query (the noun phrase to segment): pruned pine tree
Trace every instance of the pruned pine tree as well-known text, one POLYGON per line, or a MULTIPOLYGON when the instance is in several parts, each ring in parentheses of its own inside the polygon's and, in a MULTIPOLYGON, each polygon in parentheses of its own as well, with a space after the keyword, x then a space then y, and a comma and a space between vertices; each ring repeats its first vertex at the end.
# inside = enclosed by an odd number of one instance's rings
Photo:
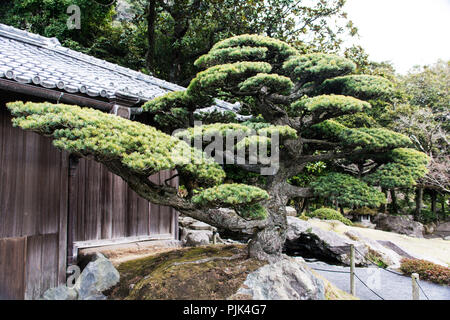
MULTIPOLYGON (((16 126, 52 137, 56 146, 79 156, 93 158, 121 177, 141 196, 156 204, 170 206, 182 213, 217 227, 251 236, 249 255, 261 259, 275 259, 280 256, 286 235, 287 223, 285 205, 291 197, 311 197, 315 191, 337 200, 358 203, 358 199, 368 199, 375 205, 383 201, 383 196, 372 185, 388 184, 394 181, 418 178, 424 174, 427 159, 425 155, 407 148, 411 142, 406 136, 383 128, 349 128, 339 122, 341 116, 362 112, 372 107, 366 100, 388 97, 392 91, 392 84, 383 77, 352 75, 356 65, 340 56, 316 53, 303 55, 285 42, 257 35, 244 35, 227 39, 216 44, 210 52, 197 60, 196 65, 204 69, 191 82, 185 91, 170 93, 146 103, 143 107, 164 129, 187 128, 172 137, 149 126, 92 110, 74 106, 15 102, 8 104, 16 126), (225 182, 227 161, 236 159, 237 150, 248 154, 252 147, 271 143, 275 132, 280 138, 278 170, 265 177, 265 183, 255 186, 225 182), (263 122, 217 123, 192 128, 195 111, 213 104, 215 97, 229 96, 247 101, 252 115, 262 117, 263 122), (288 179, 302 171, 308 163, 319 161, 343 160, 356 163, 370 161, 373 165, 357 178, 340 173, 329 174, 312 187, 299 188, 288 183, 288 179), (211 136, 227 136, 230 134, 243 137, 233 141, 234 152, 213 153, 214 158, 204 158, 204 150, 192 148, 187 142, 202 138, 200 146, 207 146, 211 136), (164 169, 177 169, 181 186, 188 191, 181 193, 170 186, 153 184, 147 177, 164 169), (217 164, 224 159, 225 166, 217 164), (219 210, 227 207, 234 210, 219 210)), ((255 162, 230 161, 244 171, 258 173, 270 164, 260 161, 258 157, 255 162)))

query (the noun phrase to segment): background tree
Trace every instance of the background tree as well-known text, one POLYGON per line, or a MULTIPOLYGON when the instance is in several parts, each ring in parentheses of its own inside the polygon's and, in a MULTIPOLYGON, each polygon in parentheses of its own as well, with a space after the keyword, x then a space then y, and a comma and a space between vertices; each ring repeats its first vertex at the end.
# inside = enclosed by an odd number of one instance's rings
MULTIPOLYGON (((48 37, 55 37, 59 39, 63 45, 80 51, 87 50, 95 43, 97 38, 110 32, 110 25, 114 12, 114 7, 110 5, 103 5, 101 0, 96 1, 86 0, 29 0, 25 1, 11 0, 6 0, 2 2, 2 9, 0 12, 0 22, 9 25, 48 37), (72 5, 76 5, 80 7, 81 15, 81 28, 69 30, 67 26, 67 21, 70 15, 66 10, 72 5)), ((104 4, 108 1, 103 0, 104 4)))
POLYGON ((390 126, 396 129, 410 137, 416 149, 427 154, 431 158, 428 174, 420 180, 416 190, 416 208, 415 213, 416 219, 422 218, 423 196, 424 191, 430 196, 432 219, 437 219, 437 208, 436 204, 438 196, 441 196, 442 214, 445 218, 445 200, 449 193, 450 185, 450 172, 448 168, 450 132, 450 113, 449 109, 450 103, 450 63, 441 60, 432 65, 414 68, 405 76, 398 77, 398 88, 404 92, 403 98, 393 105, 388 115, 392 120, 390 126))
POLYGON ((323 0, 312 2, 293 0, 271 0, 267 1, 241 0, 186 0, 174 1, 152 0, 142 0, 131 2, 136 13, 133 23, 141 28, 147 28, 146 59, 146 67, 148 71, 161 78, 186 86, 199 70, 192 63, 199 57, 209 51, 216 42, 235 35, 250 33, 263 34, 286 41, 305 51, 336 51, 342 43, 342 35, 347 32, 353 35, 357 32, 356 27, 348 20, 343 8, 346 0, 323 0))
POLYGON ((234 35, 249 33, 264 34, 287 41, 303 51, 322 51, 333 52, 338 50, 342 42, 342 36, 347 33, 355 35, 357 31, 352 22, 348 20, 343 8, 346 0, 322 0, 318 1, 278 0, 261 1, 247 0, 179 0, 175 1, 159 0, 74 0, 25 1, 7 0, 1 5, 3 9, 0 13, 0 22, 49 37, 57 37, 63 45, 120 65, 151 74, 166 80, 186 86, 199 70, 192 64, 199 56, 208 52, 216 42, 234 35), (69 30, 65 24, 69 16, 66 11, 70 5, 78 5, 81 10, 81 30, 69 30))
MULTIPOLYGON (((383 128, 350 128, 337 121, 340 117, 370 109, 370 104, 364 100, 387 98, 393 90, 390 82, 382 77, 350 74, 356 69, 354 63, 340 56, 319 53, 302 54, 287 43, 267 37, 252 35, 241 35, 218 42, 209 53, 197 59, 195 64, 204 70, 193 79, 185 91, 172 92, 144 104, 143 109, 167 128, 172 124, 174 129, 187 128, 176 133, 178 140, 146 125, 104 114, 98 111, 63 105, 10 103, 8 107, 15 118, 14 125, 53 137, 55 146, 80 156, 90 156, 124 179, 138 194, 154 203, 170 206, 182 213, 220 228, 250 235, 249 254, 260 259, 273 259, 279 256, 285 241, 287 225, 285 205, 292 197, 307 197, 313 194, 311 187, 295 187, 287 181, 302 171, 308 164, 323 161, 331 162, 344 159, 357 165, 369 161, 375 163, 359 175, 358 187, 353 190, 353 197, 365 197, 368 193, 376 194, 376 190, 366 183, 376 185, 393 183, 399 180, 409 181, 424 175, 427 161, 426 155, 406 147, 412 144, 410 139, 403 135, 383 128), (238 123, 220 123, 191 127, 194 111, 214 103, 214 98, 225 95, 253 100, 250 111, 257 121, 238 123), (257 186, 223 182, 226 177, 227 163, 242 170, 260 174, 262 169, 276 168, 257 186), (179 194, 173 187, 154 185, 147 177, 163 169, 176 169, 184 192, 179 194), (279 152, 279 158, 269 163, 251 153, 253 147, 265 145, 275 146, 271 153, 279 152), (213 137, 216 144, 225 144, 223 137, 233 136, 232 152, 222 152, 217 147, 213 153, 208 148, 213 137), (201 150, 191 148, 184 142, 200 141, 209 157, 204 160, 201 150), (242 163, 236 160, 239 151, 256 161, 242 163), (275 135, 280 137, 280 147, 276 149, 275 135), (225 160, 223 168, 213 161, 225 160), (230 211, 220 210, 221 206, 234 209, 230 211)), ((322 185, 344 177, 329 174, 322 185)))

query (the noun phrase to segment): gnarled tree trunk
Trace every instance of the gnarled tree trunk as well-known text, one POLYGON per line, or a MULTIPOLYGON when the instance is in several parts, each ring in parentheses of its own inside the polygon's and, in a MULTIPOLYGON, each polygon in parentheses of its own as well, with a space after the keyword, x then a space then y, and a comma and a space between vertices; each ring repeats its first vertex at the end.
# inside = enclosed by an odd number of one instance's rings
POLYGON ((268 213, 267 222, 267 226, 262 230, 256 233, 249 243, 249 256, 261 260, 274 261, 280 258, 284 244, 286 240, 287 225, 287 221, 285 205, 286 203, 279 193, 271 193, 271 199, 267 202, 266 207, 268 213))

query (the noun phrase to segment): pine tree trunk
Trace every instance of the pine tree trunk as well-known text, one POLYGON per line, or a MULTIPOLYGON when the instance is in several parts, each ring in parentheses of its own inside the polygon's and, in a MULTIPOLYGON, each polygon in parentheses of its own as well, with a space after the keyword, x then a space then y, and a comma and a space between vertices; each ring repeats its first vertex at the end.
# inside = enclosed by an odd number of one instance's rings
MULTIPOLYGON (((386 213, 387 205, 385 204, 381 204, 379 210, 382 213, 386 213)), ((385 195, 385 196, 387 200, 387 190, 383 188, 382 187, 382 191, 385 195)))
POLYGON ((420 216, 421 216, 421 212, 423 205, 423 188, 421 187, 417 187, 416 190, 416 196, 415 198, 416 202, 416 206, 414 218, 415 221, 418 221, 420 216))
POLYGON ((146 17, 148 26, 147 31, 148 49, 146 55, 146 66, 148 70, 154 72, 154 67, 155 45, 155 32, 156 10, 156 0, 149 0, 147 7, 146 17))
POLYGON ((286 240, 287 224, 287 218, 285 206, 286 199, 282 195, 282 191, 275 186, 274 188, 270 190, 271 197, 265 205, 268 214, 267 221, 269 222, 266 228, 256 233, 249 243, 248 248, 250 257, 271 262, 281 258, 283 246, 286 240))
POLYGON ((397 214, 398 212, 397 200, 396 193, 395 189, 391 189, 390 191, 391 199, 391 213, 393 214, 397 214))
POLYGON ((441 202, 441 214, 444 219, 445 216, 445 195, 442 195, 441 202))
POLYGON ((309 211, 309 202, 308 198, 305 198, 303 204, 301 212, 302 213, 304 212, 309 213, 310 209, 309 211))
POLYGON ((437 200, 437 192, 435 190, 431 190, 430 196, 431 198, 431 209, 435 217, 437 214, 437 208, 436 204, 437 200))

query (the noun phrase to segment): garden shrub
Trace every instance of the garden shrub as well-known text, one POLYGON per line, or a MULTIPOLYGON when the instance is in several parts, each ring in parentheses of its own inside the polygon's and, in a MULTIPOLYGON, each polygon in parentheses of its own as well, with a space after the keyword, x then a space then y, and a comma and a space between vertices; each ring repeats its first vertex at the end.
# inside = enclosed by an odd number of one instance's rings
POLYGON ((374 216, 378 214, 378 210, 367 207, 360 207, 349 212, 348 214, 351 215, 355 216, 366 215, 374 216))
POLYGON ((420 278, 420 279, 434 282, 440 284, 450 285, 450 268, 435 264, 431 262, 425 260, 411 259, 402 259, 401 264, 400 270, 405 274, 410 275, 413 273, 418 273, 420 278))
POLYGON ((324 220, 336 220, 340 221, 345 224, 351 226, 352 222, 337 211, 333 209, 329 208, 322 208, 314 211, 310 213, 307 213, 307 217, 308 216, 312 218, 316 218, 324 220))

